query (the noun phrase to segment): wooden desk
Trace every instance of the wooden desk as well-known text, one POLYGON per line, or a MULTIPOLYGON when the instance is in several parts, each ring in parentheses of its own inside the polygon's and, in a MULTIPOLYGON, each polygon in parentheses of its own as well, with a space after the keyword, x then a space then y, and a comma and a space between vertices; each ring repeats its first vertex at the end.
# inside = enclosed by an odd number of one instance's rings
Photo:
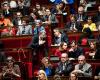
MULTIPOLYGON (((26 35, 22 36, 16 36, 4 37, 0 38, 0 39, 4 44, 4 48, 27 48, 30 43, 31 43, 32 39, 32 35, 26 35)), ((77 32, 73 33, 66 33, 68 36, 70 41, 74 40, 77 41, 78 41, 79 38, 82 33, 83 32, 77 32)), ((95 37, 96 38, 99 34, 99 32, 97 31, 95 32, 93 32, 93 33, 95 37)), ((48 38, 50 37, 49 35, 48 38)), ((50 41, 50 40, 49 39, 49 41, 50 41)))
MULTIPOLYGON (((78 77, 78 80, 94 80, 94 78, 92 77, 78 77)), ((69 77, 68 76, 65 76, 61 77, 61 80, 69 80, 69 77)), ((53 77, 48 77, 48 80, 54 80, 53 77)))
POLYGON ((32 40, 32 35, 26 35, 24 36, 13 36, 0 38, 1 41, 3 42, 5 50, 7 48, 24 48, 28 47, 28 46, 32 40))
MULTIPOLYGON (((78 41, 80 36, 82 35, 82 32, 68 32, 70 33, 65 33, 68 35, 69 39, 69 41, 76 40, 74 41, 78 41)), ((94 31, 93 34, 95 37, 96 38, 100 33, 98 31, 94 31)))

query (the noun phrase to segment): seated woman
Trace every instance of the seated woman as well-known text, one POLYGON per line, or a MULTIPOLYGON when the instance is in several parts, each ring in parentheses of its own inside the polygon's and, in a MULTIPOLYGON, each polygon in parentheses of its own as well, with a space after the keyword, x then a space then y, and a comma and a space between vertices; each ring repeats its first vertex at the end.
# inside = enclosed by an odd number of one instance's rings
POLYGON ((47 76, 51 76, 53 72, 53 69, 51 64, 50 63, 48 58, 46 57, 45 57, 41 60, 42 64, 40 68, 41 70, 42 68, 45 72, 47 76))
POLYGON ((95 23, 93 23, 92 18, 93 17, 88 17, 87 22, 83 25, 83 29, 82 32, 85 28, 89 28, 91 31, 97 31, 97 28, 95 23))
POLYGON ((61 80, 61 76, 56 74, 57 75, 54 75, 53 79, 56 80, 61 80))
POLYGON ((58 50, 57 48, 54 54, 54 55, 59 57, 60 58, 62 53, 66 53, 67 51, 67 47, 68 47, 67 43, 63 42, 62 42, 59 47, 58 50))
POLYGON ((6 65, 4 66, 3 66, 1 74, 2 74, 2 78, 5 80, 5 79, 8 80, 8 79, 12 80, 16 80, 16 79, 21 77, 21 74, 19 66, 13 63, 15 62, 12 56, 8 56, 10 57, 7 57, 6 65))
POLYGON ((78 80, 77 74, 73 73, 71 73, 69 77, 69 80, 78 80))
POLYGON ((97 46, 95 41, 92 41, 89 43, 90 49, 88 53, 89 57, 87 58, 92 59, 100 59, 100 50, 97 46))
POLYGON ((48 80, 47 76, 44 70, 39 70, 38 75, 38 79, 36 80, 48 80))

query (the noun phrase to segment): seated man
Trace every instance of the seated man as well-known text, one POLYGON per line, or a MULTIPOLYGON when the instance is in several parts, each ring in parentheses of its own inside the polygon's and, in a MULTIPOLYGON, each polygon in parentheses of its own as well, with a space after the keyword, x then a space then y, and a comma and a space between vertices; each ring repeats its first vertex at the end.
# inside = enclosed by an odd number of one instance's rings
POLYGON ((56 28, 53 30, 54 34, 54 45, 60 45, 62 41, 63 42, 68 43, 69 42, 68 37, 65 33, 60 31, 60 29, 56 28))
POLYGON ((97 29, 100 30, 100 4, 98 7, 98 11, 96 13, 94 17, 94 20, 97 26, 97 29))
POLYGON ((82 31, 82 27, 81 23, 77 22, 75 16, 74 15, 70 15, 70 21, 66 23, 68 24, 65 25, 65 31, 70 32, 75 32, 80 31, 81 32, 82 31))
POLYGON ((7 65, 3 66, 1 74, 4 80, 6 79, 9 80, 7 79, 15 80, 16 78, 20 78, 21 76, 21 74, 19 66, 16 64, 13 63, 15 62, 12 56, 10 56, 8 57, 7 58, 6 64, 7 65))
POLYGON ((32 35, 32 25, 30 25, 28 24, 28 20, 27 19, 23 19, 22 21, 22 25, 18 27, 18 30, 16 35, 32 35))
POLYGON ((83 6, 79 6, 78 9, 78 13, 76 14, 76 18, 77 22, 81 22, 86 21, 87 17, 87 13, 84 12, 84 7, 83 6))
POLYGON ((92 68, 90 64, 86 63, 86 60, 84 55, 80 55, 78 58, 78 62, 75 66, 75 70, 73 71, 72 72, 72 73, 76 73, 78 76, 91 77, 92 75, 92 68))
POLYGON ((56 72, 56 74, 63 76, 68 76, 70 73, 74 68, 73 64, 68 60, 68 55, 66 53, 62 53, 61 56, 61 61, 59 62, 55 72, 56 72))
POLYGON ((77 59, 79 57, 77 56, 83 55, 84 51, 83 48, 78 46, 77 42, 73 41, 72 41, 70 45, 71 45, 70 50, 69 48, 68 54, 70 59, 77 59))

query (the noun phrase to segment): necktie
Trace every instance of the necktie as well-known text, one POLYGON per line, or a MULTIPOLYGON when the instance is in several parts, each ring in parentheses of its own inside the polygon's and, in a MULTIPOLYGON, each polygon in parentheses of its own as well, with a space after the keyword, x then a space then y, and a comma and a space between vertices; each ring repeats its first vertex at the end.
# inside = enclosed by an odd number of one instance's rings
POLYGON ((63 70, 65 70, 65 63, 63 63, 63 70))
POLYGON ((22 34, 25 34, 25 26, 23 26, 22 34))
POLYGON ((83 21, 82 16, 81 14, 80 17, 80 21, 83 21))
POLYGON ((83 21, 82 14, 80 14, 79 17, 79 21, 83 21))
POLYGON ((72 22, 71 27, 70 29, 73 30, 74 28, 74 22, 73 24, 72 22))

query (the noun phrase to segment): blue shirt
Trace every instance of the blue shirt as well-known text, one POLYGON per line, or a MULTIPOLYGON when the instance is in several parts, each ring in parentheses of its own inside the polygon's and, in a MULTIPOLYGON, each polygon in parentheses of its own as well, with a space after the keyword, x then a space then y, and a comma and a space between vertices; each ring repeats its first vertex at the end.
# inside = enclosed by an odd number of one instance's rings
POLYGON ((48 68, 45 68, 46 75, 49 76, 51 75, 51 68, 47 67, 48 68))

